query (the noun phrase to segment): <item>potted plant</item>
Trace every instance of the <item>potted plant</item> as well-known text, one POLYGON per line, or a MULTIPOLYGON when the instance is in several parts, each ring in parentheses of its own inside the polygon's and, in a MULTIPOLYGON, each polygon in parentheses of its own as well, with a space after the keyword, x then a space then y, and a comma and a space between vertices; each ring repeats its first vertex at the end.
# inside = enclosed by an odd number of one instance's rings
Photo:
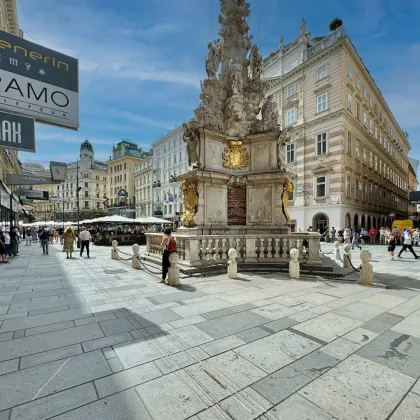
POLYGON ((331 32, 335 31, 337 29, 341 26, 343 25, 343 21, 339 18, 338 17, 334 19, 333 19, 329 25, 329 28, 331 32))

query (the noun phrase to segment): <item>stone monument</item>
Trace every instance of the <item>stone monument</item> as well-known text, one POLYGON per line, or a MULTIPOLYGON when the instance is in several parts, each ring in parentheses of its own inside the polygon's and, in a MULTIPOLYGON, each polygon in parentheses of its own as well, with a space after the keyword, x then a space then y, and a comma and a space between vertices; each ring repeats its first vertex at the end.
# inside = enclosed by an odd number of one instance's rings
POLYGON ((243 0, 220 0, 221 12, 219 16, 220 38, 208 44, 208 55, 205 60, 207 79, 201 82, 200 106, 194 111, 195 117, 183 125, 183 137, 188 153, 189 171, 181 177, 184 206, 182 234, 201 235, 212 234, 271 234, 288 233, 290 219, 287 211, 288 195, 293 189, 293 185, 283 166, 283 138, 287 131, 281 132, 278 122, 279 118, 277 105, 273 97, 266 97, 268 85, 261 79, 263 62, 258 46, 252 44, 252 35, 248 35, 249 27, 246 20, 250 13, 250 5, 243 0))

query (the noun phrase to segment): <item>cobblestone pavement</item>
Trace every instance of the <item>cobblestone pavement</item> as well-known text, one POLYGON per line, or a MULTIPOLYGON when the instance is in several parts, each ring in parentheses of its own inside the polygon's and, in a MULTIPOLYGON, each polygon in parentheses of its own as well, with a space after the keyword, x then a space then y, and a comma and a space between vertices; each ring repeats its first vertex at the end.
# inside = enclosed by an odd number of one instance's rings
POLYGON ((412 420, 420 418, 420 317, 419 262, 404 254, 404 261, 387 261, 384 248, 371 246, 376 276, 394 282, 390 290, 380 287, 366 288, 353 283, 326 281, 307 278, 301 281, 288 280, 284 275, 242 275, 236 280, 229 280, 224 276, 202 279, 185 279, 179 289, 156 283, 156 279, 142 271, 135 271, 125 262, 110 260, 111 248, 93 248, 90 259, 67 259, 56 245, 47 256, 43 256, 39 245, 21 246, 21 255, 9 264, 0 267, 0 419, 132 420, 218 420, 278 419, 289 420, 412 420))

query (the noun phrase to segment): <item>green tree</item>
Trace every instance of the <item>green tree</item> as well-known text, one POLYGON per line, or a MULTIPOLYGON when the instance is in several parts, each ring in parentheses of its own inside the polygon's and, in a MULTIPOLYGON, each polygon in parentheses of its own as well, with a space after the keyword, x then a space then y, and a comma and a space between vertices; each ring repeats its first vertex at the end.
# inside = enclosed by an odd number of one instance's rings
POLYGON ((338 17, 334 19, 333 19, 329 25, 329 27, 330 31, 334 31, 338 28, 343 25, 343 21, 339 18, 338 17))

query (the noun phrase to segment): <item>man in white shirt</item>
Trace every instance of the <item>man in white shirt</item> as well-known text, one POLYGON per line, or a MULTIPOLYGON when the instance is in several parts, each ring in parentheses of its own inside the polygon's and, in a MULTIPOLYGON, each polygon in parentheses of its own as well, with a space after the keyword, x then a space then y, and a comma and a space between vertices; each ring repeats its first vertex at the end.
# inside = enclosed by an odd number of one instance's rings
POLYGON ((89 250, 89 246, 91 238, 91 235, 89 231, 85 228, 83 228, 79 235, 79 240, 81 241, 80 256, 81 258, 83 253, 85 247, 86 247, 87 255, 88 258, 90 258, 89 250))
POLYGON ((415 259, 419 259, 420 257, 420 256, 417 256, 417 255, 413 249, 412 244, 412 236, 409 228, 406 231, 401 233, 401 241, 403 245, 398 255, 399 258, 401 258, 401 254, 408 249, 413 255, 415 259))

